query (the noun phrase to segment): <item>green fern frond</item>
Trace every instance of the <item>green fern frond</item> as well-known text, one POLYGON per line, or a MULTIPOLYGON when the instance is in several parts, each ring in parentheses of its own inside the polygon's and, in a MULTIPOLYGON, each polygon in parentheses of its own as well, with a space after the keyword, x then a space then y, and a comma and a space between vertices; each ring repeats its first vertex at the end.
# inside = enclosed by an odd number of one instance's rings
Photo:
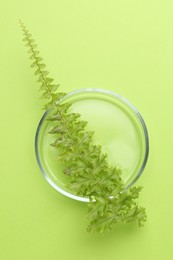
POLYGON ((57 89, 59 88, 59 84, 53 84, 54 80, 52 78, 48 77, 49 73, 46 69, 46 65, 43 63, 43 59, 39 56, 39 52, 37 49, 37 45, 32 37, 32 36, 26 28, 24 24, 20 21, 20 24, 22 28, 24 37, 23 40, 25 42, 25 46, 28 47, 28 52, 31 56, 29 57, 32 62, 31 67, 35 68, 35 75, 38 76, 38 80, 37 80, 40 84, 40 90, 43 92, 42 97, 50 100, 49 103, 45 103, 45 109, 51 108, 59 100, 66 94, 64 93, 57 93, 57 89))
POLYGON ((70 177, 69 187, 73 192, 80 196, 89 197, 90 200, 89 205, 88 216, 89 222, 88 231, 93 232, 103 232, 111 229, 113 224, 122 222, 123 223, 136 222, 141 226, 146 219, 145 209, 138 206, 135 200, 138 198, 141 188, 133 188, 128 191, 124 191, 124 184, 121 177, 121 171, 119 168, 110 166, 107 160, 107 155, 103 153, 100 145, 95 145, 93 141, 94 132, 87 129, 87 122, 82 120, 79 113, 70 113, 71 103, 60 103, 61 99, 67 94, 59 92, 58 93, 59 85, 54 83, 54 79, 50 77, 42 58, 41 58, 34 39, 22 22, 20 22, 24 36, 24 41, 32 62, 31 67, 35 68, 35 74, 37 77, 40 84, 40 89, 42 92, 42 97, 47 101, 44 107, 45 110, 50 109, 53 111, 47 120, 52 122, 53 126, 49 133, 54 136, 54 141, 51 145, 57 149, 58 149, 58 159, 65 163, 64 174, 70 177))

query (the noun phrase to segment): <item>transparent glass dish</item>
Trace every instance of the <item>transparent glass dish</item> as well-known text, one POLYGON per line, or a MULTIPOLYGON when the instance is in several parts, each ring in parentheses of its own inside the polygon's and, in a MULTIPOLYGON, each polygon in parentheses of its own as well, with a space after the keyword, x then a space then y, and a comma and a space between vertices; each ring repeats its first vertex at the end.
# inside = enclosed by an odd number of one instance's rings
MULTIPOLYGON (((72 103, 71 110, 73 112, 81 113, 81 119, 88 122, 87 129, 95 131, 94 138, 94 143, 103 145, 103 152, 107 152, 109 164, 114 166, 118 165, 122 170, 122 178, 125 184, 125 189, 127 189, 134 185, 134 184, 141 175, 147 162, 149 150, 148 132, 144 120, 138 111, 131 103, 121 96, 111 91, 98 89, 82 89, 78 90, 75 90, 67 94, 60 102, 68 102, 72 103)), ((63 170, 64 167, 62 163, 57 160, 58 150, 49 145, 54 142, 54 136, 48 133, 52 127, 52 122, 45 119, 53 112, 50 110, 45 112, 39 123, 36 133, 35 142, 35 148, 37 161, 43 175, 49 184, 55 189, 62 194, 73 199, 85 202, 89 202, 89 199, 85 197, 81 197, 74 194, 69 190, 66 187, 70 177, 64 175, 63 170)))

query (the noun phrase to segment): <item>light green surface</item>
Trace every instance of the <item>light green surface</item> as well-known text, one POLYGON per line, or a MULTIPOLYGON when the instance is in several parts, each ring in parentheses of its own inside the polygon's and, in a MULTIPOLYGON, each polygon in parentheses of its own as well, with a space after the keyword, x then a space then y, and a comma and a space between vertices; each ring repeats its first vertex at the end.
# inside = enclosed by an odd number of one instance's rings
POLYGON ((173 169, 172 165, 173 129, 173 13, 173 2, 166 0, 135 0, 127 1, 103 0, 25 1, 18 0, 14 1, 5 0, 0 3, 0 74, 0 99, 1 122, 0 147, 0 260, 31 260, 78 259, 89 260, 106 259, 111 260, 115 259, 126 260, 136 259, 145 260, 173 260, 172 234, 173 230, 173 169), (150 137, 150 155, 148 164, 143 175, 138 183, 144 186, 139 202, 147 208, 148 220, 144 228, 139 229, 135 226, 117 226, 112 233, 104 235, 91 235, 84 231, 87 223, 85 216, 87 209, 86 205, 66 198, 59 194, 50 187, 43 178, 37 165, 34 152, 34 137, 37 124, 42 114, 37 85, 33 73, 29 67, 28 56, 21 40, 21 33, 18 23, 19 17, 29 27, 38 43, 42 55, 51 73, 61 84, 63 91, 70 91, 77 88, 94 87, 113 90, 129 99, 141 112, 147 124, 150 137))

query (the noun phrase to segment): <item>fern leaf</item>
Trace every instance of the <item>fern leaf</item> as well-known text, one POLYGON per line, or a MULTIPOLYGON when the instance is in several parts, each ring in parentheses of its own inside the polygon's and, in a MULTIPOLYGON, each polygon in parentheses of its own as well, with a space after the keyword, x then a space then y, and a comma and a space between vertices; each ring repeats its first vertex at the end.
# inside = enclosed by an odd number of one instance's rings
POLYGON ((109 165, 107 159, 107 155, 103 153, 100 145, 95 145, 93 141, 94 132, 87 129, 87 122, 81 119, 80 113, 70 113, 71 103, 61 101, 66 94, 62 92, 58 92, 59 84, 53 84, 54 80, 50 77, 42 58, 39 56, 39 52, 37 49, 37 45, 31 35, 22 22, 20 22, 23 31, 25 44, 28 48, 28 52, 32 61, 31 67, 35 68, 35 74, 40 85, 40 91, 42 91, 42 97, 48 101, 44 106, 44 110, 51 109, 52 113, 47 119, 54 124, 49 133, 54 136, 54 142, 50 145, 58 150, 58 154, 57 159, 62 161, 65 165, 64 174, 68 175, 70 179, 68 186, 73 192, 81 196, 88 197, 90 198, 88 216, 89 222, 88 231, 93 232, 103 232, 111 229, 113 224, 118 223, 124 223, 135 222, 142 226, 144 221, 146 221, 146 216, 145 209, 137 205, 136 200, 139 196, 141 189, 140 187, 134 187, 128 191, 124 191, 124 184, 121 177, 121 169, 109 165))

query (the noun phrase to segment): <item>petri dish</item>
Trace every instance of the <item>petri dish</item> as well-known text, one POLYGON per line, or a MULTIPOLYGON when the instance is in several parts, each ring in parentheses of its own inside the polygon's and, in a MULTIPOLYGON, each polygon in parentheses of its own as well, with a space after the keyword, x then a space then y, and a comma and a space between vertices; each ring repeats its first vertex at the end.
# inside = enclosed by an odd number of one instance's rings
MULTIPOLYGON (((81 114, 81 119, 88 122, 87 129, 95 132, 94 137, 94 144, 101 144, 103 152, 108 154, 108 161, 110 165, 116 166, 118 165, 122 170, 122 178, 125 184, 125 189, 131 188, 141 175, 146 165, 149 152, 149 141, 147 128, 143 118, 139 112, 128 100, 114 92, 102 89, 88 88, 75 90, 69 93, 59 101, 60 103, 65 102, 69 102, 72 104, 71 108, 71 112, 76 112, 81 114)), ((70 180, 68 176, 64 175, 63 171, 64 165, 57 160, 58 155, 58 151, 53 147, 50 144, 54 142, 54 136, 49 134, 49 132, 52 127, 52 122, 45 119, 54 111, 50 110, 45 112, 38 125, 35 138, 35 151, 38 164, 43 175, 49 184, 60 193, 70 198, 88 203, 88 198, 78 196, 66 188, 66 185, 70 180)))

